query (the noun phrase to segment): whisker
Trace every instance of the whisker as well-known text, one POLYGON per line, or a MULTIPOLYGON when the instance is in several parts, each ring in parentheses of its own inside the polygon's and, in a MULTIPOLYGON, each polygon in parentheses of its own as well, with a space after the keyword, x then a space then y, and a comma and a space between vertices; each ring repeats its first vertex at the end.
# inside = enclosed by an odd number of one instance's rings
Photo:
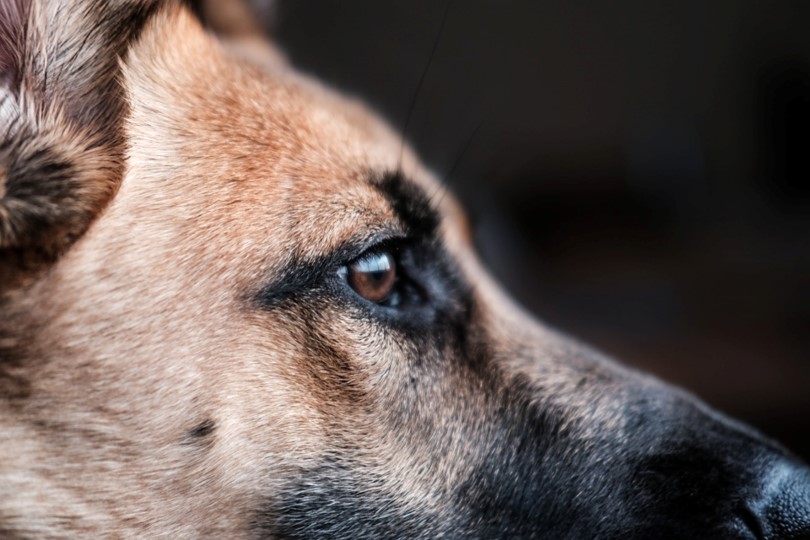
POLYGON ((462 145, 461 149, 449 170, 440 181, 435 193, 430 198, 434 207, 438 207, 444 198, 450 190, 450 179, 460 164, 467 153, 484 122, 484 117, 478 123, 462 145), (440 197, 434 202, 433 199, 440 193, 440 197))
POLYGON ((464 143, 459 154, 456 158, 451 167, 442 180, 442 185, 449 186, 453 173, 454 173, 471 146, 473 141, 477 135, 485 120, 482 117, 464 143))
POLYGON ((420 92, 427 74, 431 66, 434 57, 444 32, 450 8, 452 4, 452 0, 447 1, 439 29, 426 64, 419 79, 412 98, 410 102, 408 110, 403 128, 397 168, 397 171, 401 172, 402 160, 408 129, 420 92))

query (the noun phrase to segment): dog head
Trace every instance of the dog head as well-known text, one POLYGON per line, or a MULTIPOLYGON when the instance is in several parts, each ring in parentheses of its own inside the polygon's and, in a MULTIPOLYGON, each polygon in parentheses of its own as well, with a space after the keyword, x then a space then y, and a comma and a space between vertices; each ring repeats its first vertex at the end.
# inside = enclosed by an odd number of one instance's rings
POLYGON ((655 379, 629 371, 532 320, 502 294, 475 259, 460 207, 393 132, 364 107, 293 71, 246 19, 220 19, 221 38, 208 33, 182 4, 149 0, 37 1, 6 3, 0 10, 0 379, 0 531, 9 537, 108 536, 191 536, 291 538, 804 538, 810 530, 810 472, 781 448, 655 379))

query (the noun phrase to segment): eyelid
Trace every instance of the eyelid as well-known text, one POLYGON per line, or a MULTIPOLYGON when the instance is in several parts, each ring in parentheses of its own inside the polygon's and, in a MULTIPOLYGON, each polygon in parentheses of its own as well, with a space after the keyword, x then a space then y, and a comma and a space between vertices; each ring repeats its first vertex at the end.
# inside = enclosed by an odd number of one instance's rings
POLYGON ((345 277, 345 267, 360 257, 387 249, 391 249, 392 253, 396 253, 401 245, 411 240, 402 229, 394 224, 390 224, 371 231, 366 230, 364 234, 359 234, 340 245, 330 253, 309 259, 293 256, 278 272, 279 276, 271 280, 251 295, 259 305, 265 309, 273 309, 295 294, 321 286, 324 280, 331 276, 345 277))
POLYGON ((342 279, 348 278, 348 268, 367 260, 372 260, 382 255, 386 254, 390 255, 393 261, 396 261, 396 254, 400 247, 396 245, 400 239, 388 239, 379 244, 374 245, 362 253, 357 257, 350 260, 338 268, 337 273, 342 279))
POLYGON ((401 246, 409 240, 409 237, 399 229, 391 231, 386 231, 382 234, 375 234, 358 242, 346 250, 346 256, 340 266, 344 266, 352 264, 366 257, 373 256, 388 251, 394 253, 398 251, 401 246))

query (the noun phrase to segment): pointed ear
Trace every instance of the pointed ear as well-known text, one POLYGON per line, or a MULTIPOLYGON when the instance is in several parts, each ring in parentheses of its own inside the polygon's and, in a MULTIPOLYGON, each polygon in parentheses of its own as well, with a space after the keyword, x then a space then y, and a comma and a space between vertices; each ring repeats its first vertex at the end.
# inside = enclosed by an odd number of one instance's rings
POLYGON ((262 24, 250 6, 241 0, 192 0, 191 5, 204 24, 221 37, 240 39, 262 37, 264 32, 262 24))
POLYGON ((275 47, 269 39, 275 17, 275 1, 268 0, 189 0, 190 4, 205 26, 211 30, 221 38, 237 45, 256 60, 267 63, 282 63, 286 61, 283 54, 275 47))
POLYGON ((114 195, 123 174, 125 144, 122 128, 127 108, 124 92, 119 83, 120 66, 128 47, 156 8, 157 0, 1 0, 0 5, 0 290, 29 281, 53 262, 81 235, 114 195))

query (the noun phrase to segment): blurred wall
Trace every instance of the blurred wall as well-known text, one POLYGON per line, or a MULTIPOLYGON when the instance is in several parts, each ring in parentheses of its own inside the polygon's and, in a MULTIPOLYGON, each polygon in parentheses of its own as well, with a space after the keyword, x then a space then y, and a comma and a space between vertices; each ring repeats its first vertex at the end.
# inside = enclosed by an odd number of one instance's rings
POLYGON ((544 320, 622 359, 691 389, 713 405, 756 426, 810 459, 810 30, 810 2, 733 0, 663 2, 582 0, 573 2, 464 0, 451 3, 424 0, 282 1, 276 7, 272 30, 295 65, 372 104, 402 130, 414 99, 406 136, 471 210, 483 259, 514 296, 544 320))

